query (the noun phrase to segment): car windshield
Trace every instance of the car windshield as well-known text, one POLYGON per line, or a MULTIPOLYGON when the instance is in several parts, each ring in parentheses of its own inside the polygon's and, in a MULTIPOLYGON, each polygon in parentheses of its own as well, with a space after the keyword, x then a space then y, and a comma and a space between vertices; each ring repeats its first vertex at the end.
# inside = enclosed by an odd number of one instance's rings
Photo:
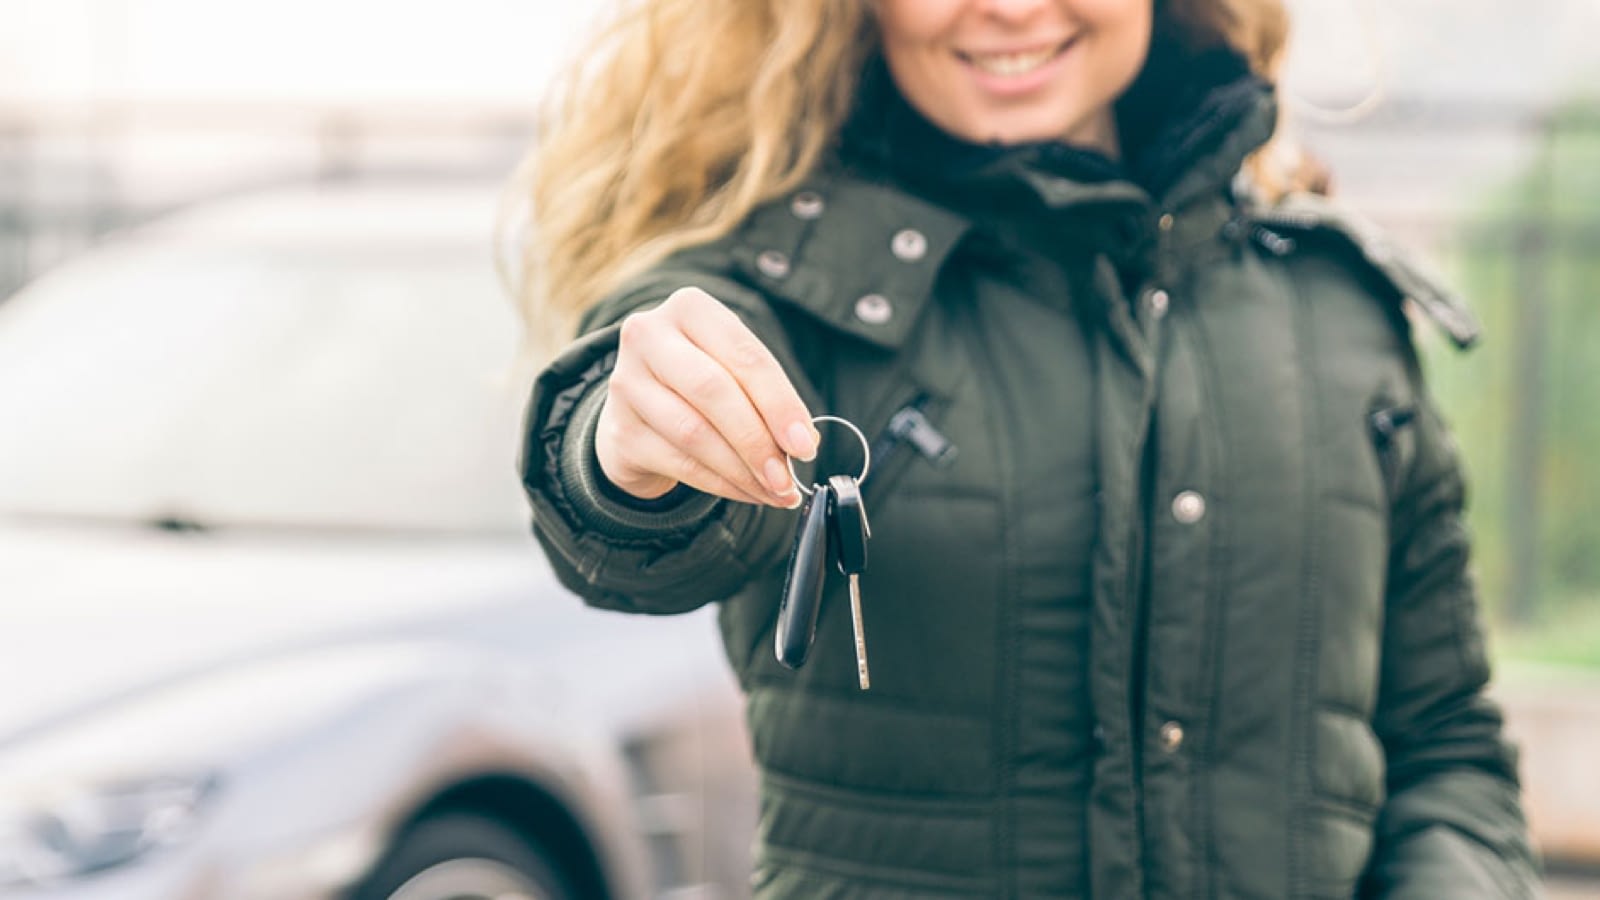
POLYGON ((0 514, 193 525, 480 532, 525 530, 526 518, 514 470, 519 412, 511 369, 519 334, 513 309, 495 275, 488 240, 426 241, 409 247, 162 240, 124 242, 80 258, 0 307, 0 514))

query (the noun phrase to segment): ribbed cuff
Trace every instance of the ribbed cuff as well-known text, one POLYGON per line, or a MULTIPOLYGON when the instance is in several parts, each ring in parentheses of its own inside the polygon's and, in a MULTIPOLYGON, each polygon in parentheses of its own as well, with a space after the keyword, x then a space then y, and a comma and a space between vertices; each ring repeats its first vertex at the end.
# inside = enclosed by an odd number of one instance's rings
POLYGON ((660 498, 645 500, 628 495, 607 480, 600 468, 594 448, 597 423, 606 395, 606 380, 602 379, 590 386, 576 405, 562 439, 557 474, 564 492, 575 513, 589 528, 605 536, 631 540, 656 538, 695 532, 713 517, 719 498, 681 484, 660 498))

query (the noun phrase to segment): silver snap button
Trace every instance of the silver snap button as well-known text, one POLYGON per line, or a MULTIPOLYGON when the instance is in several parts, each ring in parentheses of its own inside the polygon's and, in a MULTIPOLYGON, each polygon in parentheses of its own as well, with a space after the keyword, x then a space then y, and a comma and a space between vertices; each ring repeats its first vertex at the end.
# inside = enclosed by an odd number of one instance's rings
POLYGON ((866 324, 879 325, 886 323, 892 318, 893 310, 890 301, 885 297, 879 294, 868 294, 857 300, 854 309, 855 316, 866 324))
POLYGON ((894 255, 899 259, 906 262, 914 262, 923 258, 926 254, 928 247, 927 240, 924 234, 917 230, 908 228, 895 233, 891 242, 891 249, 894 255))
POLYGON ((1174 216, 1169 213, 1160 215, 1158 222, 1158 227, 1160 231, 1165 232, 1171 231, 1175 223, 1174 216))
POLYGON ((825 210, 825 203, 822 196, 812 191, 802 191, 793 196, 791 203, 791 212, 798 218, 805 220, 812 220, 820 217, 825 210))
POLYGON ((759 254, 756 261, 757 268, 762 274, 774 279, 784 279, 790 272, 791 268, 789 259, 784 253, 774 250, 767 250, 759 254))
POLYGON ((1154 318, 1160 319, 1167 313, 1170 303, 1170 295, 1164 290, 1157 289, 1150 292, 1148 296, 1148 303, 1150 312, 1154 318))
POLYGON ((1181 724, 1175 721, 1168 721, 1159 728, 1159 738, 1163 749, 1169 753, 1177 751, 1182 745, 1185 738, 1185 733, 1181 724))
POLYGON ((1206 511, 1206 501, 1200 493, 1191 490, 1187 490, 1178 494, 1173 500, 1172 507, 1173 515, 1178 522, 1185 524, 1194 524, 1202 519, 1206 511))

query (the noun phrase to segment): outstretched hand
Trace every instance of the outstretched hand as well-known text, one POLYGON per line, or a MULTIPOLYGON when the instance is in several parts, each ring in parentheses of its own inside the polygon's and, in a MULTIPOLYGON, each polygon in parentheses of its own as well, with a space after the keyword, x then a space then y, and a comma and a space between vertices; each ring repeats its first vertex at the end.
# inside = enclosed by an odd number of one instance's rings
POLYGON ((661 497, 681 482, 704 492, 742 502, 793 508, 801 502, 784 459, 784 453, 802 460, 814 459, 819 439, 806 406, 774 355, 733 311, 701 289, 686 286, 653 309, 628 316, 622 321, 617 359, 597 426, 596 453, 602 472, 618 489, 642 499, 661 497))

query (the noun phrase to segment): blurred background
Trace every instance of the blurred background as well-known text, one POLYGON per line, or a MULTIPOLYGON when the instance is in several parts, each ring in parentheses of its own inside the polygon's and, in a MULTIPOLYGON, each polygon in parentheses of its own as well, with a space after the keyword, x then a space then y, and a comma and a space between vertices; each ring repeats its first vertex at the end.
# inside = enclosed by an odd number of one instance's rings
MULTIPOLYGON (((605 882, 620 896, 722 897, 740 893, 747 774, 736 708, 707 619, 690 617, 678 656, 645 663, 653 646, 625 623, 575 616, 528 545, 514 467, 522 394, 510 367, 516 323, 493 270, 494 224, 502 184, 532 139, 535 99, 594 14, 593 4, 489 0, 414 5, 355 0, 225 4, 195 0, 0 0, 0 299, 0 369, 0 895, 70 897, 324 896, 317 885, 361 879, 367 897, 590 896, 605 882), (641 660, 635 682, 596 683, 575 660, 622 652, 641 660), (264 809, 292 824, 274 831, 256 822, 264 809), (372 474, 358 484, 337 475, 359 462, 372 474)), ((1335 192, 1440 269, 1486 324, 1483 345, 1462 356, 1423 326, 1423 352, 1471 476, 1476 558, 1501 695, 1523 750, 1529 809, 1559 897, 1600 897, 1600 463, 1600 303, 1600 53, 1600 4, 1590 0, 1288 0, 1297 28, 1284 85, 1296 132, 1333 169, 1335 192)))

